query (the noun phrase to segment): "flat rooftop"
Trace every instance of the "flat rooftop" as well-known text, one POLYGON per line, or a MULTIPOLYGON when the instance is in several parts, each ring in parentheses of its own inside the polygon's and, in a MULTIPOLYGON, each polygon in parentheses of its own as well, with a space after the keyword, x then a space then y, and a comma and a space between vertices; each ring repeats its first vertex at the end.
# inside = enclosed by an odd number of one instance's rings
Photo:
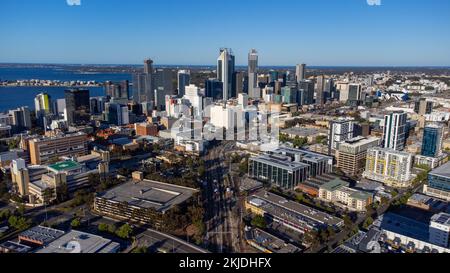
POLYGON ((78 231, 72 230, 59 238, 55 240, 48 245, 36 251, 36 253, 111 253, 119 251, 120 246, 119 244, 108 239, 95 235, 78 231))
POLYGON ((66 161, 60 162, 48 166, 48 169, 57 172, 62 172, 75 170, 81 168, 81 165, 77 162, 70 160, 66 161))
POLYGON ((63 235, 64 235, 64 231, 42 226, 37 226, 32 228, 31 228, 19 234, 19 239, 20 241, 24 240, 27 241, 38 242, 41 244, 45 245, 50 243, 63 235))
POLYGON ((275 216, 283 218, 289 221, 303 221, 310 222, 311 225, 315 226, 319 225, 332 226, 342 226, 343 220, 315 209, 287 199, 278 195, 261 190, 249 197, 249 202, 256 204, 269 213, 275 216))
POLYGON ((125 202, 132 206, 143 208, 152 208, 159 212, 165 212, 175 205, 182 203, 192 197, 194 193, 199 191, 195 189, 149 180, 144 180, 140 182, 128 182, 98 195, 98 197, 114 202, 118 202, 120 203, 125 202))
POLYGON ((285 156, 279 154, 273 155, 269 155, 265 154, 257 157, 251 158, 251 160, 252 160, 263 163, 283 169, 291 170, 292 171, 305 168, 309 168, 309 165, 303 163, 291 161, 291 157, 285 156))
POLYGON ((273 152, 273 153, 280 154, 285 154, 300 155, 302 159, 309 161, 314 161, 316 162, 322 160, 330 160, 333 158, 332 157, 325 155, 306 150, 293 148, 284 146, 282 146, 273 152))
POLYGON ((252 240, 258 245, 267 249, 275 253, 294 253, 301 252, 299 248, 291 244, 287 243, 283 240, 268 233, 260 229, 256 228, 250 230, 245 233, 247 240, 252 240))
POLYGON ((291 135, 304 136, 302 137, 314 136, 320 134, 326 134, 326 131, 315 128, 299 127, 292 127, 294 128, 290 128, 282 130, 281 133, 283 133, 291 135))
POLYGON ((447 163, 433 170, 428 174, 433 175, 449 178, 450 178, 450 162, 447 163))

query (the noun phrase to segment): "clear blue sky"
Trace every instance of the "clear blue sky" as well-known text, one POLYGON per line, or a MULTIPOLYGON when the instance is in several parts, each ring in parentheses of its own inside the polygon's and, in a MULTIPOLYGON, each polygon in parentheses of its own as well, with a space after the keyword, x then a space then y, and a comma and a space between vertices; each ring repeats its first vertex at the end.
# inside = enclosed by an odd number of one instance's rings
POLYGON ((153 0, 81 0, 81 6, 68 6, 65 0, 0 0, 0 62, 22 62, 131 64, 140 63, 146 57, 154 58, 156 64, 214 64, 220 47, 230 47, 234 50, 238 64, 245 64, 248 50, 255 48, 260 52, 260 65, 291 65, 302 62, 312 65, 397 65, 401 66, 416 65, 450 66, 450 0, 382 0, 382 6, 369 6, 366 0, 153 0))

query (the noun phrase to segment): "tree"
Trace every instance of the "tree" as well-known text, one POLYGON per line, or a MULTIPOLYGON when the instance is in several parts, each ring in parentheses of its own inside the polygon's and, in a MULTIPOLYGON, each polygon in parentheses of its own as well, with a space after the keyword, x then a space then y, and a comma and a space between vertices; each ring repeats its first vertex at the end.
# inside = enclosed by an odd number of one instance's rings
POLYGON ((363 224, 363 228, 367 230, 373 223, 374 221, 372 217, 368 217, 364 222, 363 224))
POLYGON ((119 237, 123 239, 129 239, 133 231, 132 227, 128 224, 123 224, 118 230, 117 228, 116 235, 119 237))
POLYGON ((8 222, 10 226, 18 230, 24 230, 29 228, 31 224, 31 221, 26 219, 26 218, 19 216, 15 216, 13 215, 9 217, 8 222))
POLYGON ((257 216, 254 216, 251 222, 252 225, 257 227, 261 229, 265 229, 267 225, 266 221, 264 217, 259 215, 255 215, 257 216))
POLYGON ((81 226, 81 222, 79 218, 76 218, 72 220, 71 225, 72 228, 77 228, 81 226))
POLYGON ((148 248, 146 247, 138 247, 134 249, 133 249, 131 253, 136 254, 143 254, 148 253, 148 248))

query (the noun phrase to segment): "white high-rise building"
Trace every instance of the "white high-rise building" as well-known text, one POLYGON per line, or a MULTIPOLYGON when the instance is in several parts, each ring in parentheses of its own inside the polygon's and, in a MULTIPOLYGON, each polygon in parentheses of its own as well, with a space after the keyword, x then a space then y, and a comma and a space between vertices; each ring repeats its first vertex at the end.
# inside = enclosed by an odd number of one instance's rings
POLYGON ((398 111, 389 114, 385 116, 384 121, 384 126, 382 142, 384 148, 387 148, 399 151, 401 151, 404 149, 406 141, 407 113, 402 111, 398 111))
POLYGON ((413 162, 413 158, 412 154, 379 147, 375 147, 367 150, 366 167, 363 176, 366 178, 384 183, 389 186, 402 188, 410 186, 412 178, 411 173, 413 162))
POLYGON ((355 122, 353 118, 340 118, 330 122, 329 134, 328 138, 329 154, 333 154, 339 148, 339 144, 354 137, 354 128, 355 122))
POLYGON ((248 105, 248 97, 250 97, 246 94, 244 94, 242 93, 238 95, 238 105, 244 107, 242 108, 246 108, 248 105))
POLYGON ((252 49, 249 54, 248 57, 248 91, 249 97, 254 98, 259 98, 260 95, 259 92, 256 92, 255 89, 258 88, 258 74, 257 76, 258 70, 258 52, 254 49, 252 49))
POLYGON ((201 116, 203 109, 203 98, 200 94, 200 89, 195 85, 191 84, 191 85, 185 87, 186 92, 183 98, 183 99, 188 100, 190 104, 194 109, 194 115, 197 116, 201 116))
POLYGON ((235 58, 231 50, 231 49, 224 48, 220 50, 220 55, 217 61, 217 74, 218 80, 223 83, 223 96, 224 102, 231 98, 234 94, 233 85, 234 87, 234 82, 235 58))

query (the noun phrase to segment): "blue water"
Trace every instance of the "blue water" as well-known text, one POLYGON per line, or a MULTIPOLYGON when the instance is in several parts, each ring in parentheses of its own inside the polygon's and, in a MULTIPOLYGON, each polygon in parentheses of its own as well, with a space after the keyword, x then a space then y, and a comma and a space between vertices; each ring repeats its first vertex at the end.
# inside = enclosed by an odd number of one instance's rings
MULTIPOLYGON (((129 74, 115 74, 111 73, 89 74, 81 74, 76 72, 53 68, 0 68, 0 80, 27 80, 32 79, 49 80, 72 81, 80 80, 81 81, 91 81, 104 82, 109 80, 114 81, 131 80, 132 76, 129 74)), ((0 87, 0 112, 3 112, 23 106, 27 106, 34 110, 34 99, 36 95, 42 92, 46 92, 51 96, 52 100, 64 98, 64 90, 69 89, 66 87, 0 87)), ((89 87, 91 97, 104 95, 103 87, 89 87)))

